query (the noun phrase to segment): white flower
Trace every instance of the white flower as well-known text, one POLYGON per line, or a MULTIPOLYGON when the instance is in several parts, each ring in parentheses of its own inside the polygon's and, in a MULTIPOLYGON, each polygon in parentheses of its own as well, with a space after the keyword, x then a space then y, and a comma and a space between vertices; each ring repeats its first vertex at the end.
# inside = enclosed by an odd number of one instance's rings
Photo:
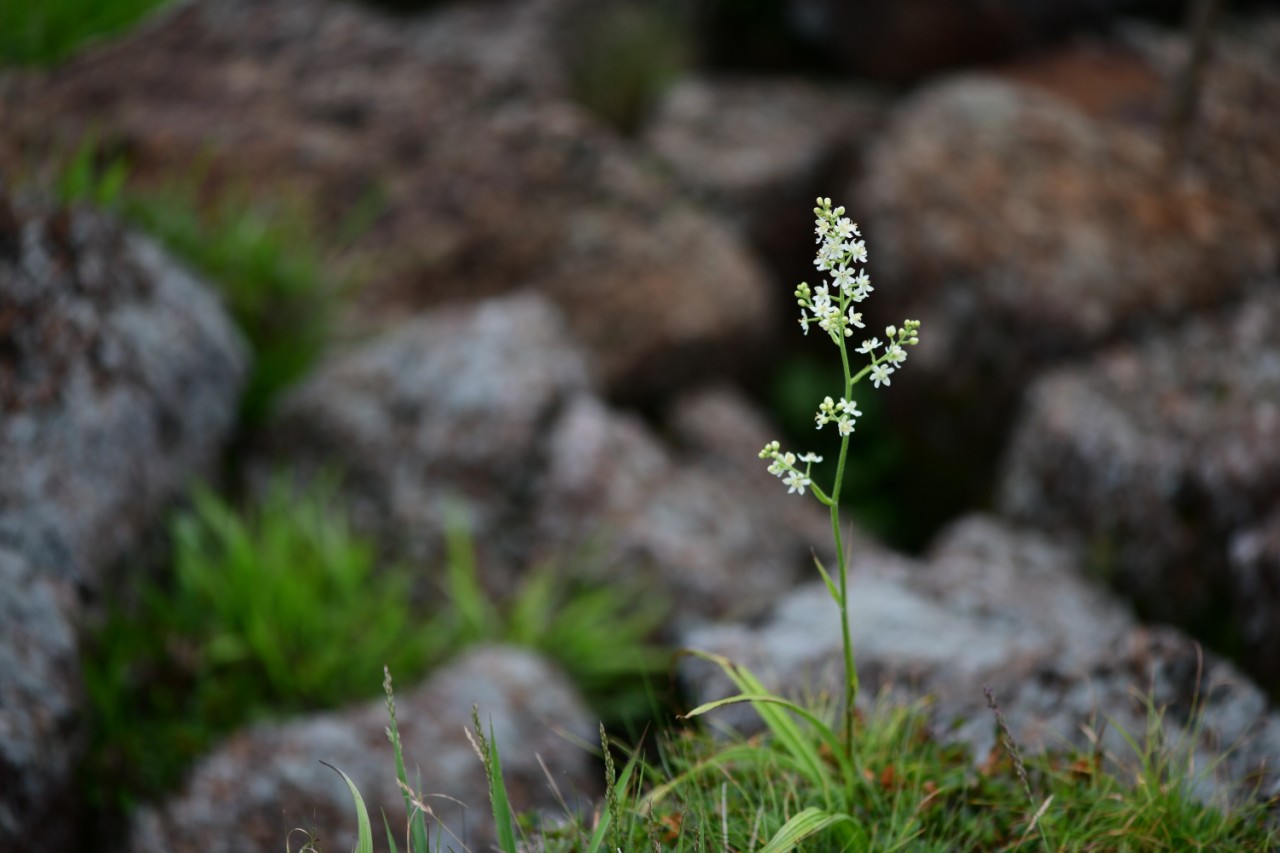
POLYGON ((891 384, 889 377, 894 371, 893 367, 884 364, 880 364, 873 367, 871 371, 870 377, 875 387, 878 388, 883 384, 887 386, 891 384))
POLYGON ((878 338, 871 338, 873 339, 864 340, 860 348, 858 348, 857 352, 865 354, 871 354, 880 344, 878 338))
POLYGON ((852 434, 855 429, 855 422, 853 418, 845 416, 840 418, 837 422, 837 426, 840 436, 846 436, 852 434))
POLYGON ((792 471, 790 475, 783 479, 784 483, 789 486, 788 493, 793 493, 804 494, 805 488, 811 484, 811 479, 798 472, 792 471))
POLYGON ((871 286, 869 277, 864 269, 853 282, 853 287, 852 300, 859 302, 864 301, 866 297, 875 289, 871 286))
POLYGON ((857 407, 857 402, 842 398, 837 405, 836 408, 851 417, 859 417, 863 414, 857 407))
POLYGON ((835 229, 842 239, 848 240, 851 237, 861 235, 856 225, 847 218, 841 217, 835 225, 835 229))
POLYGON ((823 462, 823 457, 810 452, 798 456, 799 461, 809 464, 815 464, 823 462))
POLYGON ((853 286, 854 278, 854 271, 848 268, 846 264, 841 264, 838 268, 832 271, 832 282, 839 288, 843 290, 848 290, 853 286))
POLYGON ((885 360, 896 366, 900 365, 907 359, 907 353, 899 344, 894 344, 888 347, 884 356, 885 360))
POLYGON ((828 288, 825 284, 816 286, 813 290, 812 304, 816 313, 820 313, 826 309, 831 303, 831 299, 828 288))
MULTIPOLYGON (((848 311, 848 320, 852 327, 855 327, 860 329, 865 328, 865 324, 862 321, 862 313, 854 311, 852 305, 848 311)), ((846 329, 846 333, 852 335, 852 329, 846 329)))
POLYGON ((847 243, 845 246, 846 250, 850 252, 853 260, 858 263, 865 263, 867 260, 867 253, 864 240, 857 240, 847 243))

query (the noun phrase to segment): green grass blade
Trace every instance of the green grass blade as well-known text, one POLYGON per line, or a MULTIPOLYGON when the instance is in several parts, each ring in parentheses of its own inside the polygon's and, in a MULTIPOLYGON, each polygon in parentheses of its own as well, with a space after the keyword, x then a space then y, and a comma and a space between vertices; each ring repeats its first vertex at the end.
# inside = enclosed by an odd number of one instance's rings
POLYGON ((759 853, 785 853, 794 849, 803 841, 838 823, 853 821, 850 815, 829 813, 815 807, 809 807, 795 815, 782 826, 759 853))
MULTIPOLYGON (((392 853, 398 853, 398 848, 388 820, 384 810, 382 816, 388 844, 388 850, 392 853)), ((413 851, 409 851, 409 853, 413 853, 413 851)))
POLYGON ((502 773, 499 753, 491 724, 486 745, 489 759, 487 768, 491 802, 498 845, 504 853, 517 853, 517 846, 514 815, 511 809, 502 773))
MULTIPOLYGON (((824 801, 828 807, 832 806, 830 773, 811 736, 806 734, 790 715, 788 711, 798 706, 775 697, 770 701, 755 702, 754 708, 781 746, 797 761, 808 779, 822 788, 824 801), (788 710, 780 709, 779 704, 788 705, 788 710)), ((716 664, 744 695, 762 697, 772 696, 760 681, 747 669, 722 656, 696 650, 688 650, 687 653, 716 664)), ((816 725, 819 732, 826 728, 828 734, 818 736, 825 741, 835 737, 827 727, 810 714, 807 719, 816 725)), ((839 756, 844 750, 836 748, 835 755, 839 756)))
POLYGON ((358 833, 355 853, 373 853, 372 834, 370 819, 363 799, 356 785, 348 775, 337 767, 322 761, 321 763, 338 773, 346 783, 352 795, 357 815, 357 829, 358 833))

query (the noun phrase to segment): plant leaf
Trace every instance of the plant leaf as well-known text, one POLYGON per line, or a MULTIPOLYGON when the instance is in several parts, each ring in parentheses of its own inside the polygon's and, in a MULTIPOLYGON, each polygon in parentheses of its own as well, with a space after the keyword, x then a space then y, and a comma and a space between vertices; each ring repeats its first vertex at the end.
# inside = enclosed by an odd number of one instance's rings
POLYGON ((352 795, 357 815, 357 842, 354 853, 373 853, 371 825, 367 809, 358 789, 352 779, 344 771, 322 760, 321 763, 338 773, 346 783, 352 795))

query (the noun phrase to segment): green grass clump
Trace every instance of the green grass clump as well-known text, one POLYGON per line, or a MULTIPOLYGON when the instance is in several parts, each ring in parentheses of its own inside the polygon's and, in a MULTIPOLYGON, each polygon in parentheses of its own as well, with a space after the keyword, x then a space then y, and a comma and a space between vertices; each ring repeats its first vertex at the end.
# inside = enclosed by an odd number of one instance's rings
POLYGON ((277 393, 302 377, 323 352, 346 283, 332 273, 331 253, 326 251, 312 216, 300 204, 254 204, 244 192, 227 191, 210 200, 201 197, 199 169, 183 181, 172 181, 158 189, 143 191, 128 188, 129 167, 121 157, 103 159, 90 141, 80 147, 59 175, 57 190, 63 203, 85 202, 113 210, 154 237, 210 280, 221 292, 229 312, 249 342, 253 355, 251 371, 241 402, 242 418, 250 425, 264 420, 277 393))
POLYGON ((413 678, 444 653, 449 631, 438 621, 419 619, 409 605, 414 575, 406 566, 380 566, 371 544, 354 534, 323 493, 299 498, 279 484, 259 503, 241 513, 207 491, 196 491, 191 511, 180 514, 171 525, 173 548, 171 576, 143 589, 135 609, 115 611, 87 649, 85 675, 96 724, 95 777, 107 789, 130 797, 156 795, 173 785, 180 772, 218 736, 263 714, 328 707, 372 693, 368 675, 387 663, 413 678))
POLYGON ((0 5, 0 65, 37 65, 52 64, 62 60, 90 39, 109 36, 124 30, 150 12, 166 4, 171 0, 4 0, 0 5))
POLYGON ((644 679, 663 668, 670 655, 647 642, 662 613, 617 591, 584 587, 546 567, 531 572, 501 605, 491 601, 480 584, 468 534, 460 523, 450 526, 448 564, 437 594, 422 595, 431 584, 424 570, 379 560, 374 544, 352 531, 328 487, 301 496, 278 481, 260 501, 239 510, 206 490, 195 491, 192 508, 173 519, 171 573, 161 581, 142 587, 135 602, 120 601, 85 649, 85 678, 93 713, 94 742, 85 781, 95 805, 108 811, 172 790, 185 769, 219 737, 255 719, 331 707, 377 694, 378 680, 368 676, 386 666, 412 681, 470 644, 505 641, 535 647, 561 663, 607 719, 623 723, 648 713, 644 679))
MULTIPOLYGON (((496 749, 473 713, 473 737, 488 777, 500 849, 506 853, 535 849, 547 853, 603 853, 620 850, 781 853, 793 850, 834 851, 1093 851, 1274 850, 1280 842, 1274 803, 1206 804, 1192 793, 1206 768, 1197 768, 1185 749, 1167 740, 1162 711, 1149 705, 1147 732, 1125 737, 1130 751, 1122 755, 1096 750, 1057 752, 1023 759, 992 699, 1002 746, 977 764, 965 745, 941 741, 933 735, 926 703, 906 707, 882 701, 857 721, 852 751, 834 734, 838 714, 830 701, 809 709, 768 694, 749 672, 715 656, 701 655, 721 665, 747 696, 707 704, 688 715, 696 718, 732 702, 750 701, 766 723, 766 731, 748 739, 694 725, 667 732, 655 763, 601 735, 607 795, 588 815, 565 806, 565 819, 549 826, 535 816, 513 817, 496 749), (629 756, 619 771, 613 752, 629 756)), ((449 842, 449 827, 438 826, 433 847, 426 845, 434 816, 413 793, 399 749, 389 680, 386 685, 398 774, 406 789, 406 850, 466 850, 449 842)), ((1182 732, 1192 743, 1198 727, 1193 720, 1182 732)), ((353 788, 358 818, 365 806, 353 788)), ((366 817, 359 819, 361 838, 369 831, 366 817)), ((398 849, 387 825, 390 849, 398 849)))

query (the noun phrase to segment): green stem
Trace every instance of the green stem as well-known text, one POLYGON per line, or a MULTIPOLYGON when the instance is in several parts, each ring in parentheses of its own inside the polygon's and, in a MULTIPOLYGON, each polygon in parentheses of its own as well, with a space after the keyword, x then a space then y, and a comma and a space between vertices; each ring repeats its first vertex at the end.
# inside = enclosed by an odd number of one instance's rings
MULTIPOLYGON (((845 704, 844 737, 847 756, 852 762, 855 715, 855 702, 859 686, 848 616, 848 565, 841 534, 839 518, 839 499, 843 481, 849 438, 846 434, 841 440, 836 476, 832 489, 829 506, 834 541, 837 553, 839 582, 839 599, 837 603, 840 614, 845 674, 845 704)), ((851 399, 854 379, 851 374, 847 352, 843 342, 838 340, 845 380, 844 398, 851 399)))

